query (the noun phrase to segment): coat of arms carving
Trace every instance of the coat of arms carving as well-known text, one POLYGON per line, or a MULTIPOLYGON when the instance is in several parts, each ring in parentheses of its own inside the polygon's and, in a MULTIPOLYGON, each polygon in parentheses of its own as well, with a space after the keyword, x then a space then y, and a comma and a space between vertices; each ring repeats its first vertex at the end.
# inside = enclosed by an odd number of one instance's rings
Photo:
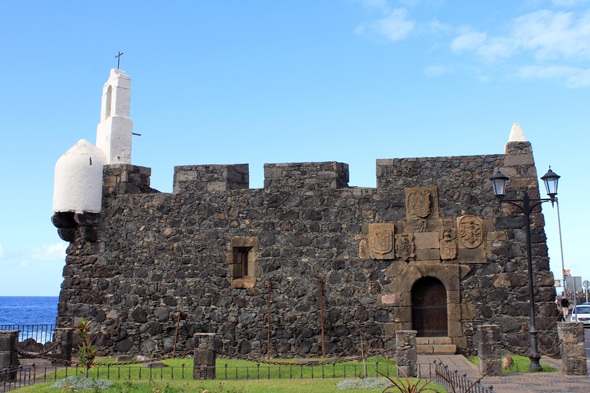
POLYGON ((430 218, 438 218, 438 195, 436 187, 420 187, 418 188, 409 188, 405 189, 406 197, 406 219, 417 219, 422 220, 430 218))
POLYGON ((478 218, 469 214, 458 219, 458 237, 461 245, 465 247, 470 249, 477 248, 482 243, 483 239, 483 226, 482 221, 478 218))
POLYGON ((449 231, 445 231, 443 237, 443 238, 440 242, 440 255, 442 260, 451 260, 456 258, 457 254, 457 245, 455 241, 451 237, 449 231))
POLYGON ((393 231, 385 229, 387 230, 377 230, 373 232, 370 241, 370 245, 373 252, 382 255, 391 252, 393 248, 393 231))
POLYGON ((399 234, 395 236, 395 249, 396 257, 401 259, 407 261, 411 258, 415 258, 415 253, 414 234, 399 234))
POLYGON ((395 259, 394 244, 395 225, 391 223, 387 223, 385 224, 369 224, 369 235, 368 240, 370 255, 371 258, 376 259, 395 259))

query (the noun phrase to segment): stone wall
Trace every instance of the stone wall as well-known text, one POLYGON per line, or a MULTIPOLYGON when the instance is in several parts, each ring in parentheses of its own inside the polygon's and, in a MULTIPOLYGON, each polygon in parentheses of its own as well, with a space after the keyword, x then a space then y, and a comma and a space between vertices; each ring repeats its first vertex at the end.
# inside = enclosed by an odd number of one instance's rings
MULTIPOLYGON (((93 320, 97 343, 102 353, 161 353, 171 351, 179 323, 177 351, 197 348, 196 332, 216 332, 224 352, 267 354, 268 282, 270 278, 271 354, 277 356, 321 355, 319 280, 323 279, 327 354, 338 354, 351 349, 362 334, 377 347, 395 347, 395 330, 412 330, 412 287, 421 277, 435 277, 444 284, 447 296, 448 335, 463 353, 475 354, 474 336, 477 324, 499 324, 505 343, 524 350, 528 345, 528 303, 524 217, 509 206, 502 206, 494 199, 489 179, 497 168, 510 177, 509 188, 520 196, 525 189, 535 198, 539 193, 531 147, 528 142, 510 142, 504 155, 377 160, 377 188, 348 187, 348 165, 340 163, 265 164, 265 189, 249 189, 247 165, 192 166, 175 168, 174 194, 159 193, 149 187, 149 168, 126 165, 105 166, 103 209, 98 221, 97 237, 70 236, 58 313, 58 325, 68 327, 80 316, 93 320)), ((540 348, 551 346, 556 338, 553 277, 550 270, 541 210, 531 217, 540 348)))

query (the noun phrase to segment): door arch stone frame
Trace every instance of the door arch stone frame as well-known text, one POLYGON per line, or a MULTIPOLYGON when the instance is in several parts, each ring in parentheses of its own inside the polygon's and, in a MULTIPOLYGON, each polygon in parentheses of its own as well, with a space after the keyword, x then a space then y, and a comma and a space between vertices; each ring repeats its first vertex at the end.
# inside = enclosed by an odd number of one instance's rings
POLYGON ((473 319, 473 307, 471 303, 467 306, 461 304, 461 293, 460 281, 468 274, 471 269, 468 265, 454 264, 444 264, 437 261, 427 262, 422 261, 406 263, 402 261, 395 261, 385 274, 393 279, 388 288, 396 297, 393 313, 393 321, 385 326, 386 337, 394 337, 397 330, 412 330, 411 290, 416 281, 424 277, 434 277, 442 282, 447 292, 448 336, 460 347, 464 347, 465 340, 461 323, 466 318, 473 319))

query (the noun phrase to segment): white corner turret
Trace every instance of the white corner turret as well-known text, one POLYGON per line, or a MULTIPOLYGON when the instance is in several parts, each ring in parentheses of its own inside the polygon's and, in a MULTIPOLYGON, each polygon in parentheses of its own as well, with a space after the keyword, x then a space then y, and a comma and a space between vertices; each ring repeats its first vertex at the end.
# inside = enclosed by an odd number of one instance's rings
POLYGON ((514 123, 514 124, 511 130, 509 138, 509 142, 526 142, 526 139, 523 131, 518 123, 514 123))
POLYGON ((86 140, 82 139, 63 155, 57 162, 55 170, 53 205, 53 212, 101 213, 103 168, 106 162, 104 152, 86 140))
POLYGON ((105 164, 131 164, 132 135, 133 129, 133 121, 129 118, 130 110, 130 98, 131 94, 130 87, 131 78, 124 73, 126 72, 116 69, 111 69, 110 75, 108 81, 104 84, 101 109, 101 122, 98 124, 96 145, 104 152, 106 159, 105 164))

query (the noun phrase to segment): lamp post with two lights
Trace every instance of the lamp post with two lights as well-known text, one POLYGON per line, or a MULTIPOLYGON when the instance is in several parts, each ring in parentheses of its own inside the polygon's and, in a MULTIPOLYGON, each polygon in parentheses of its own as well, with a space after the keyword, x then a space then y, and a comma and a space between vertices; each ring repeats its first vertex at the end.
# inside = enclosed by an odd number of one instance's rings
POLYGON ((506 185, 509 178, 498 171, 491 179, 495 196, 499 198, 500 203, 508 203, 519 208, 525 217, 528 266, 529 293, 530 309, 530 333, 531 339, 530 362, 529 369, 533 371, 542 371, 542 367, 539 362, 540 358, 538 350, 538 332, 536 328, 534 309, 535 304, 534 295, 534 285, 532 267, 531 237, 530 222, 530 215, 534 208, 545 202, 550 202, 554 204, 557 193, 558 181, 560 177, 550 169, 542 178, 549 198, 543 198, 537 199, 529 197, 526 190, 522 199, 505 199, 506 189, 506 185))

